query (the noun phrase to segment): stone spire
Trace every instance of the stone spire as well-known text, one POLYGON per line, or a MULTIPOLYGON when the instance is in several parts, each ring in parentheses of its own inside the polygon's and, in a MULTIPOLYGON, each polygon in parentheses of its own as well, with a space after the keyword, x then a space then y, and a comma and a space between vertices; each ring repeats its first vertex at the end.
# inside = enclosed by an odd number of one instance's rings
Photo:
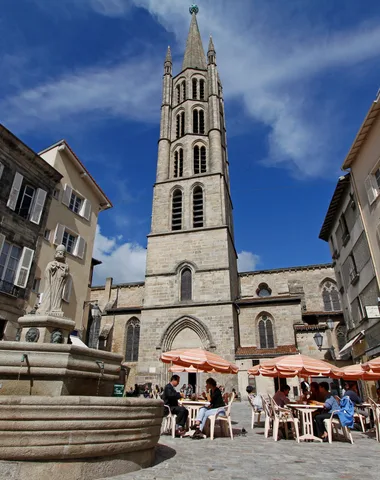
POLYGON ((208 55, 208 63, 211 64, 215 64, 216 62, 216 53, 212 37, 210 34, 210 38, 209 43, 207 57, 208 55))
POLYGON ((198 12, 198 7, 194 5, 190 8, 190 12, 192 16, 189 32, 187 40, 186 49, 183 63, 182 70, 189 68, 201 69, 206 70, 207 68, 205 55, 201 38, 197 21, 196 15, 198 12))
POLYGON ((164 64, 164 71, 165 75, 170 74, 168 75, 172 75, 172 56, 170 46, 168 46, 167 52, 164 64))
POLYGON ((165 60, 165 62, 172 63, 172 58, 171 49, 169 45, 167 51, 167 52, 165 60))

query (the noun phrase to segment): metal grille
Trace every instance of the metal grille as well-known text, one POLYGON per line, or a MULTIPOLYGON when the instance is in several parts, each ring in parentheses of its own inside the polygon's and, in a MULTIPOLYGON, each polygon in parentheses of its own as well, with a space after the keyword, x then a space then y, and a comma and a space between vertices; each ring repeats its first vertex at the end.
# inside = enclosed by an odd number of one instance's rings
POLYGON ((198 228, 203 227, 204 222, 203 221, 203 191, 201 187, 197 187, 194 189, 193 196, 193 226, 194 228, 198 228))
POLYGON ((172 230, 181 230, 182 226, 182 193, 180 190, 176 190, 173 195, 172 208, 172 230))

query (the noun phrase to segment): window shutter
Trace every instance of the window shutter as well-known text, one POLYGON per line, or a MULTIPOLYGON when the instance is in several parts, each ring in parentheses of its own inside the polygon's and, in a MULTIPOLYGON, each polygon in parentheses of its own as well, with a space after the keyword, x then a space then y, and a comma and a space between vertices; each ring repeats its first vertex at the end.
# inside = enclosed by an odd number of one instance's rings
POLYGON ((366 189, 369 202, 370 205, 373 204, 377 197, 378 196, 378 192, 376 187, 374 186, 373 181, 373 177, 374 176, 370 175, 365 179, 365 187, 366 189))
POLYGON ((84 256, 86 243, 83 237, 77 237, 77 238, 74 251, 74 255, 82 259, 83 259, 84 256))
POLYGON ((53 244, 58 245, 62 244, 65 228, 63 225, 59 224, 57 224, 55 231, 53 244))
POLYGON ((0 253, 1 255, 2 250, 5 240, 6 237, 4 236, 6 235, 0 234, 0 253))
POLYGON ((47 193, 47 192, 41 189, 37 189, 35 200, 32 210, 30 218, 31 223, 39 224, 40 222, 47 193))
POLYGON ((69 207, 72 193, 72 188, 67 184, 65 184, 64 193, 63 191, 62 199, 62 203, 65 205, 69 207))
POLYGON ((87 220, 90 220, 91 213, 91 209, 92 210, 90 201, 88 199, 84 199, 80 213, 81 216, 87 220))
POLYGON ((24 247, 21 256, 16 273, 15 278, 15 285, 21 288, 26 288, 27 283, 32 262, 34 254, 34 250, 24 247))
POLYGON ((23 176, 17 172, 16 172, 8 200, 7 205, 10 209, 15 210, 18 198, 23 180, 23 176))
POLYGON ((63 293, 62 298, 65 302, 69 303, 72 289, 72 284, 73 284, 71 275, 70 274, 67 278, 67 280, 63 293))
POLYGON ((0 161, 0 179, 1 179, 4 168, 4 166, 0 161))

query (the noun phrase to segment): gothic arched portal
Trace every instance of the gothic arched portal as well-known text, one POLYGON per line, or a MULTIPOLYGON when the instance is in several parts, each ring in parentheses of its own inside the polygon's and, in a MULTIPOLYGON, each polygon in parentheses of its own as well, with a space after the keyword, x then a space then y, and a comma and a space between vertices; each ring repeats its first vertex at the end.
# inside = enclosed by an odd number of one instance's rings
POLYGON ((187 334, 187 336, 189 343, 188 348, 193 348, 200 347, 207 350, 215 347, 211 334, 207 326, 202 321, 191 316, 186 316, 178 319, 171 323, 165 330, 161 338, 158 348, 160 348, 163 352, 171 350, 174 348, 186 348, 188 345, 182 345, 187 334), (198 344, 196 345, 198 338, 199 340, 198 344))

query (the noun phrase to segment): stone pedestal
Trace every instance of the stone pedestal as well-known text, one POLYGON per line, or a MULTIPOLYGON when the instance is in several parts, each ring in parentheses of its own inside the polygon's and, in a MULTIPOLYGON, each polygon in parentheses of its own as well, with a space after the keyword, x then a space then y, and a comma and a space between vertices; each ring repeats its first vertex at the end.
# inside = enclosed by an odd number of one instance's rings
POLYGON ((39 314, 30 314, 19 318, 18 322, 21 328, 22 328, 20 341, 24 342, 33 343, 48 343, 67 344, 70 332, 75 328, 75 322, 68 318, 56 316, 49 314, 37 315, 39 314))

